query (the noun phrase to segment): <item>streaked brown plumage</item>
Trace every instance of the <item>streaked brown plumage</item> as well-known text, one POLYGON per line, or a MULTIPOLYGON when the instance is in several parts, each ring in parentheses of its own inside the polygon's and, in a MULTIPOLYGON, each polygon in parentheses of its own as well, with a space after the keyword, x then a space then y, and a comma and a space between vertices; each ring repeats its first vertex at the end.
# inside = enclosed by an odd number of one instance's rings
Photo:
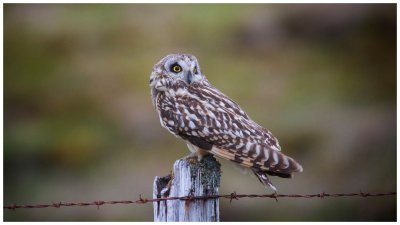
POLYGON ((192 55, 182 54, 174 54, 167 56, 154 66, 150 79, 150 84, 153 104, 157 110, 160 118, 161 125, 176 136, 185 140, 190 150, 200 156, 205 153, 210 153, 222 158, 232 161, 252 170, 257 176, 261 182, 276 190, 268 178, 267 174, 286 178, 291 177, 293 172, 302 172, 302 167, 295 160, 281 153, 278 141, 269 131, 256 123, 232 100, 210 84, 206 77, 202 74, 196 58, 192 55))

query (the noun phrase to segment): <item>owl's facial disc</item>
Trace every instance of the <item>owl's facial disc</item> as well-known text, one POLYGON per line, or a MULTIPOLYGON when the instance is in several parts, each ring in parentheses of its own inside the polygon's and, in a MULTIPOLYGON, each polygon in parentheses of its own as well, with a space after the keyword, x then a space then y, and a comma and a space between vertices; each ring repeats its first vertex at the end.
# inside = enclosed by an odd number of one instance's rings
POLYGON ((172 58, 165 63, 165 69, 168 74, 173 77, 177 77, 189 85, 196 81, 201 80, 202 76, 199 72, 199 70, 196 59, 193 59, 185 55, 182 55, 182 57, 176 57, 172 58))

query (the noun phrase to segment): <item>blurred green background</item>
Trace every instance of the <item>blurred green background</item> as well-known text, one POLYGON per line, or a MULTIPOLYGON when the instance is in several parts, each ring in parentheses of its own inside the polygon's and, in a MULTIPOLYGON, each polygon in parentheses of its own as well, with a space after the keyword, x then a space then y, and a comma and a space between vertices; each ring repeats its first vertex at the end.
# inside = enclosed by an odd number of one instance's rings
MULTIPOLYGON (((148 81, 153 65, 166 55, 172 53, 190 53, 196 55, 204 72, 211 83, 239 103, 253 119, 270 130, 279 138, 283 151, 298 160, 304 166, 304 172, 291 179, 272 178, 280 193, 360 192, 383 192, 396 190, 396 4, 200 4, 4 4, 4 204, 52 203, 62 201, 131 200, 142 197, 152 198, 152 183, 155 175, 165 175, 170 171, 175 160, 189 153, 184 142, 175 138, 160 126, 158 116, 152 106, 148 81)), ((270 199, 243 199, 236 201, 221 200, 221 221, 396 221, 396 197, 374 198, 294 199, 280 199, 278 203, 270 199)), ((4 210, 4 221, 152 221, 152 204, 92 207, 4 210)), ((220 192, 226 194, 231 192, 265 194, 266 190, 254 176, 243 175, 228 163, 222 161, 222 181, 220 192)))

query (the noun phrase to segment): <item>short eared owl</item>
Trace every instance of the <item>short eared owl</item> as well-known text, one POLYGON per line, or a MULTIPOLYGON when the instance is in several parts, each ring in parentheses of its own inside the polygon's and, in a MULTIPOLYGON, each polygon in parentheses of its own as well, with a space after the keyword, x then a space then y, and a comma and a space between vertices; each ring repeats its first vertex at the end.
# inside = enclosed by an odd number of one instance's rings
POLYGON ((183 54, 172 54, 165 57, 155 65, 150 77, 150 85, 153 104, 157 110, 160 118, 161 125, 174 135, 185 140, 190 150, 199 156, 210 153, 222 158, 232 161, 244 167, 251 169, 263 184, 268 185, 275 190, 267 175, 271 175, 286 178, 291 177, 293 172, 302 172, 302 166, 293 159, 281 153, 278 141, 272 133, 255 122, 231 99, 210 84, 202 72, 197 60, 193 55, 183 54))

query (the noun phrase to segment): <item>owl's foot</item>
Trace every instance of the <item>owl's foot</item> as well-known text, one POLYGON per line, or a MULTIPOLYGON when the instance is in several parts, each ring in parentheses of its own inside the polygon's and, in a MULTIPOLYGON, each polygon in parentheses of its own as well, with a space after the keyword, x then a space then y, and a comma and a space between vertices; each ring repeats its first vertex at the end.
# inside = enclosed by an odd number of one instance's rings
POLYGON ((196 152, 192 152, 192 153, 182 158, 182 159, 187 161, 191 164, 196 164, 196 163, 201 161, 202 160, 202 156, 200 155, 196 152))

